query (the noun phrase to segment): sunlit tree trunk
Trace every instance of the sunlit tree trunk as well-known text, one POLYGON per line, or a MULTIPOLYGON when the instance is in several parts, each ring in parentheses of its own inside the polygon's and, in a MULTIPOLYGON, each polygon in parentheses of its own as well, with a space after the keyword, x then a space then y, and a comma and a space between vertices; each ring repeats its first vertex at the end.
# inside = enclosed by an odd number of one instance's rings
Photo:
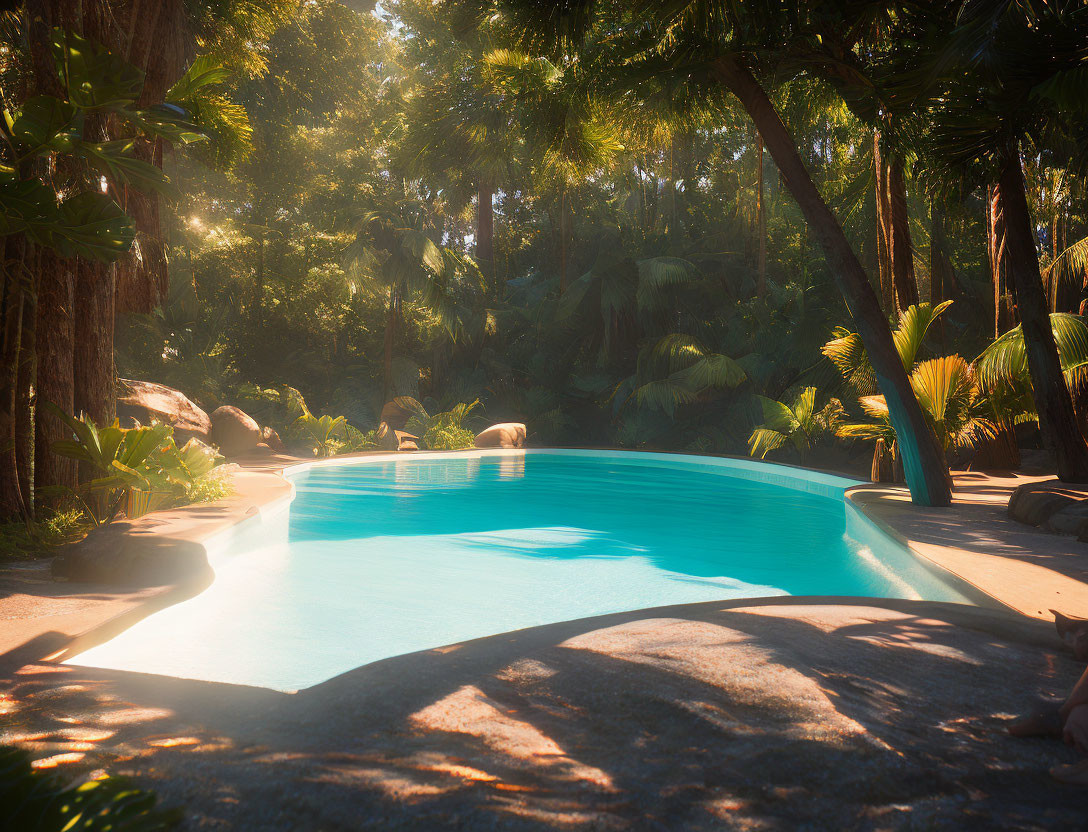
POLYGON ((897 310, 902 312, 912 305, 916 305, 919 299, 913 257, 913 247, 909 226, 907 198, 902 161, 896 157, 889 162, 887 172, 890 240, 889 249, 897 310))
POLYGON ((834 279, 850 310, 888 405, 892 423, 896 430, 907 482, 914 501, 920 505, 943 506, 952 502, 947 464, 917 401, 891 337, 891 332, 869 280, 836 219, 812 181, 794 142, 767 95, 753 75, 732 57, 718 59, 717 68, 723 81, 740 101, 762 135, 780 173, 820 244, 834 279))
POLYGON ((1015 325, 1012 300, 1009 293, 1007 271, 1008 267, 1007 248, 1006 219, 1000 185, 990 187, 987 204, 987 232, 989 260, 994 299, 994 338, 998 337, 1015 325))
POLYGON ((390 287, 389 302, 384 338, 383 371, 383 404, 389 401, 390 394, 392 387, 392 364, 395 332, 399 302, 399 297, 395 284, 390 287))
POLYGON ((1018 147, 1007 154, 999 184, 1007 239, 1008 275, 1014 289, 1022 325, 1032 389, 1044 442, 1056 456, 1059 478, 1066 481, 1088 482, 1088 447, 1078 425, 1068 387, 1064 379, 1052 331, 1040 272, 1038 251, 1026 198, 1018 147))
POLYGON ((115 417, 116 403, 113 345, 114 329, 115 271, 112 265, 79 260, 76 282, 76 307, 74 363, 74 404, 76 411, 85 413, 99 425, 109 425, 115 417))
POLYGON ((889 226, 890 210, 887 189, 886 169, 880 147, 880 131, 874 131, 873 152, 873 160, 875 187, 875 200, 877 223, 877 262, 882 305, 886 314, 891 314, 895 309, 895 294, 890 253, 890 231, 889 226))
POLYGON ((762 297, 766 290, 767 244, 766 216, 764 186, 764 147, 762 135, 757 132, 756 142, 757 152, 757 216, 758 238, 757 273, 757 296, 762 297))

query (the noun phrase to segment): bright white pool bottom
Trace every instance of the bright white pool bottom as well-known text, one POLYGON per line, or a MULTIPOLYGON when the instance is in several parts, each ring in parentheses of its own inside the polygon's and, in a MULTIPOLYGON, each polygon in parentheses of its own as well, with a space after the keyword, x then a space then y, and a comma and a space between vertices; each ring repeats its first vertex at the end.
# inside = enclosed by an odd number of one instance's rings
POLYGON ((661 605, 775 595, 856 595, 968 602, 964 596, 877 529, 841 496, 851 480, 756 462, 661 454, 544 450, 385 457, 328 466, 301 467, 291 475, 298 492, 293 503, 208 546, 216 580, 203 594, 150 616, 117 637, 70 660, 76 664, 291 690, 311 686, 355 667, 383 658, 541 624, 661 605))

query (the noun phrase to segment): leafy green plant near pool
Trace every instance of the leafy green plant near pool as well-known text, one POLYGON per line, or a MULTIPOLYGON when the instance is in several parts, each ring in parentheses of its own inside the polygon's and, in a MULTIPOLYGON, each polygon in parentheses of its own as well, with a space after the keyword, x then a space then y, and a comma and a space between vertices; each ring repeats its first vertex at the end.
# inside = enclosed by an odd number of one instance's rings
POLYGON ((78 462, 94 473, 75 488, 60 488, 56 493, 73 499, 87 521, 95 527, 111 522, 124 510, 131 518, 157 508, 219 499, 228 493, 229 486, 220 467, 224 460, 215 450, 194 439, 178 448, 170 426, 159 424, 122 429, 116 420, 111 426, 99 427, 86 414, 77 419, 50 405, 52 412, 66 424, 72 433, 72 438, 55 442, 52 449, 59 455, 78 462))
POLYGON ((298 417, 294 425, 293 435, 302 439, 310 448, 314 456, 321 458, 327 458, 338 454, 359 451, 377 447, 378 443, 375 431, 364 433, 348 423, 344 416, 333 417, 328 415, 317 417, 307 412, 298 417))
POLYGON ((0 816, 5 820, 5 828, 25 832, 78 832, 82 830, 123 830, 127 832, 157 832, 174 828, 181 820, 181 810, 163 810, 156 807, 157 798, 154 793, 136 788, 124 777, 105 777, 74 786, 67 786, 54 774, 34 770, 27 752, 10 746, 0 746, 0 816))
POLYGON ((419 401, 411 397, 400 397, 395 401, 414 413, 406 425, 407 432, 419 437, 427 448, 433 450, 449 450, 470 448, 474 446, 475 433, 464 426, 464 422, 480 405, 479 399, 469 403, 460 403, 449 410, 431 415, 419 401))

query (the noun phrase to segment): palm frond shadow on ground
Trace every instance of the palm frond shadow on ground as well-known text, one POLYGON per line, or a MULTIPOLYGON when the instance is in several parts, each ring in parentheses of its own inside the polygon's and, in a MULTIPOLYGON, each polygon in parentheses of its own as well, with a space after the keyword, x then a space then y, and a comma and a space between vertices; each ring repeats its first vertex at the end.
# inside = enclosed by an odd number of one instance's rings
POLYGON ((575 821, 609 828, 716 829, 760 822, 819 828, 914 828, 918 822, 951 828, 1076 828, 1088 819, 1080 794, 1051 783, 1045 770, 1068 755, 1058 743, 1012 740, 1003 733, 1003 717, 1031 706, 1038 691, 1056 695, 1069 687, 1080 668, 1050 651, 1055 641, 1043 625, 1032 626, 985 610, 922 602, 847 599, 839 610, 824 605, 830 599, 778 598, 660 608, 550 625, 375 662, 293 696, 257 689, 70 667, 57 674, 39 666, 5 678, 17 707, 8 724, 41 737, 53 737, 72 715, 114 732, 90 754, 87 765, 136 748, 145 785, 154 786, 165 804, 186 802, 191 822, 286 830, 302 820, 335 828, 365 821, 414 830, 451 822, 463 829, 541 829, 575 821))

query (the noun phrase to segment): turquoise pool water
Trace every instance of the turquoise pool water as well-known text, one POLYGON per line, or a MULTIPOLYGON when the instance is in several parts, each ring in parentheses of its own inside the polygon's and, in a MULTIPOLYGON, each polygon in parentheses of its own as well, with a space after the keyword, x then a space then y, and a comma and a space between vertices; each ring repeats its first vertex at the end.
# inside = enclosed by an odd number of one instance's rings
POLYGON ((842 493, 853 481, 760 463, 658 454, 532 451, 387 458, 356 464, 310 467, 292 476, 298 494, 292 503, 208 547, 217 579, 203 594, 150 616, 116 638, 71 660, 78 664, 284 689, 304 688, 371 661, 511 630, 594 615, 678 603, 779 595, 853 595, 966 601, 844 502, 842 493))

